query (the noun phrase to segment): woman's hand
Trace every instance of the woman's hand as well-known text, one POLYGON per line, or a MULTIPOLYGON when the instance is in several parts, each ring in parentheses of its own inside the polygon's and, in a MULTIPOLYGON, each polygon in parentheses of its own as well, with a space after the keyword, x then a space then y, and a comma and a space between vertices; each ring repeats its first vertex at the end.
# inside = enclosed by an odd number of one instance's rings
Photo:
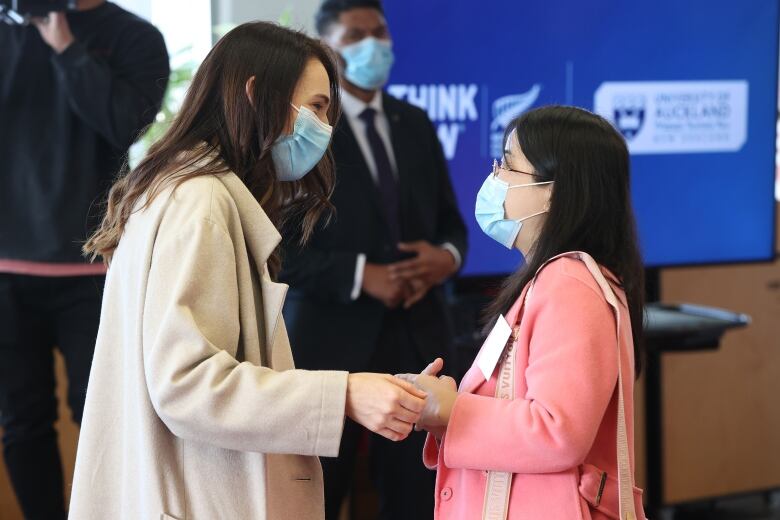
POLYGON ((415 422, 419 420, 420 414, 425 406, 425 392, 418 389, 411 383, 386 374, 358 373, 348 375, 346 403, 346 415, 369 430, 394 441, 404 440, 411 431, 415 422))
POLYGON ((396 377, 414 384, 417 388, 426 392, 427 396, 422 414, 415 427, 416 430, 423 429, 434 435, 437 439, 441 438, 446 430, 454 403, 457 397, 457 385, 454 379, 448 376, 435 377, 443 367, 443 361, 440 357, 433 362, 419 374, 401 374, 396 377))

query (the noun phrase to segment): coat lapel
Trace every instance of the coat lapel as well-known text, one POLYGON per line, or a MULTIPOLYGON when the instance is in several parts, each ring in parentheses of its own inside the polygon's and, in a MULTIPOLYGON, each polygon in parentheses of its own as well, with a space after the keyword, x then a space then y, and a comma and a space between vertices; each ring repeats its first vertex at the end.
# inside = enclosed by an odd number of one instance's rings
POLYGON ((282 313, 282 309, 288 289, 287 285, 271 281, 267 274, 267 268, 264 267, 264 274, 261 280, 261 290, 263 298, 263 309, 266 326, 265 330, 266 336, 266 345, 273 346, 276 333, 279 323, 279 319, 282 313))
MULTIPOLYGON (((553 261, 563 257, 575 258, 583 261, 601 288, 608 303, 618 311, 617 302, 627 308, 627 302, 622 290, 616 291, 614 287, 619 287, 617 277, 608 270, 602 267, 587 253, 574 251, 558 255, 545 262, 537 271, 533 279, 526 285, 517 301, 507 314, 506 319, 514 327, 518 322, 530 291, 532 291, 534 282, 543 268, 553 261)), ((485 381, 481 371, 474 363, 462 380, 459 390, 460 393, 472 393, 485 381)))
MULTIPOLYGON (((482 384, 486 382, 481 371, 475 362, 471 367, 462 380, 459 390, 460 393, 473 393, 482 384)), ((518 325, 522 310, 525 304, 526 297, 533 282, 529 282, 523 290, 520 296, 507 313, 505 317, 507 321, 514 329, 518 325)))
POLYGON ((267 267, 267 261, 281 241, 281 236, 263 209, 242 181, 233 172, 218 176, 235 200, 248 250, 257 267, 260 280, 265 324, 266 345, 271 346, 276 335, 276 331, 288 288, 286 284, 276 283, 271 280, 267 267))

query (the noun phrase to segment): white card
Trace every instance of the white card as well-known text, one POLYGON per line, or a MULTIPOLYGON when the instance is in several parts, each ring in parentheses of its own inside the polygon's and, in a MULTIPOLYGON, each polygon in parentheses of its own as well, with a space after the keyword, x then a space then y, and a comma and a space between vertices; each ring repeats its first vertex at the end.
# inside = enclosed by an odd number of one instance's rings
POLYGON ((512 332, 512 328, 503 315, 500 315, 494 327, 486 339, 479 353, 476 363, 487 381, 489 380, 496 366, 512 332))

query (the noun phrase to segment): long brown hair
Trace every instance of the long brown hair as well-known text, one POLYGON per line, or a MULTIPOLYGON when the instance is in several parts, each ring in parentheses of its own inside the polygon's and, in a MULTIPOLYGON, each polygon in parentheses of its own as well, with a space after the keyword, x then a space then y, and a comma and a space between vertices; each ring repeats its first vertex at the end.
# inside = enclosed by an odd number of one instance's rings
POLYGON ((584 251, 617 276, 626 294, 632 328, 637 376, 641 370, 644 309, 644 270, 639 248, 630 190, 630 162, 626 142, 610 123, 601 117, 585 110, 567 106, 546 106, 527 112, 508 125, 504 139, 515 138, 525 156, 534 168, 533 174, 537 182, 554 181, 549 211, 538 238, 529 253, 526 264, 505 280, 499 294, 484 314, 489 327, 500 313, 506 313, 545 262, 560 254, 571 251, 584 251))
MULTIPOLYGON (((303 34, 266 22, 251 22, 236 27, 217 42, 197 71, 178 114, 165 134, 153 145, 137 167, 117 180, 110 190, 102 223, 82 249, 92 259, 100 255, 108 263, 121 238, 126 223, 133 212, 148 206, 157 194, 171 182, 177 184, 197 176, 233 172, 244 182, 279 230, 290 218, 301 222, 300 242, 306 242, 323 213, 332 209, 329 199, 335 183, 333 159, 329 151, 316 167, 299 182, 278 182, 270 148, 285 130, 294 90, 309 60, 316 59, 322 63, 329 77, 331 102, 328 112, 329 121, 334 125, 340 113, 337 65, 332 53, 318 41, 303 34), (253 75, 255 79, 251 102, 246 93, 246 82, 253 75), (136 208, 144 195, 145 203, 136 208)), ((281 263, 277 250, 269 260, 269 269, 273 275, 277 274, 281 263)))

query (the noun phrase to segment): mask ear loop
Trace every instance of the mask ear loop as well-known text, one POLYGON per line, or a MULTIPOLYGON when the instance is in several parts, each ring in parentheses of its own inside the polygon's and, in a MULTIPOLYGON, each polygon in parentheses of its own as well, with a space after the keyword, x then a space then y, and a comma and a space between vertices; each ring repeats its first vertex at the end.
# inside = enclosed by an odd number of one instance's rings
MULTIPOLYGON (((549 198, 545 203, 544 209, 541 211, 518 220, 515 222, 523 222, 529 219, 549 212, 550 208, 550 203, 549 198)), ((531 184, 519 185, 515 186, 511 186, 508 188, 520 187, 524 187, 542 185, 553 184, 555 181, 546 181, 546 182, 531 184)))
MULTIPOLYGON (((521 223, 532 218, 549 212, 549 205, 550 203, 549 200, 545 203, 545 209, 541 211, 514 221, 520 223, 521 223)), ((555 183, 553 181, 546 181, 542 182, 532 183, 510 186, 507 186, 507 190, 514 188, 528 187, 546 185, 555 183)), ((499 167, 498 162, 495 158, 493 164, 493 174, 498 181, 504 182, 497 178, 497 171, 499 167)))
POLYGON ((526 187, 539 186, 543 185, 552 184, 555 182, 553 181, 543 181, 545 182, 541 182, 524 184, 510 186, 509 185, 507 189, 519 188, 526 187))
POLYGON ((521 223, 534 217, 547 213, 550 210, 544 210, 534 214, 524 217, 520 219, 516 220, 516 222, 521 223))

